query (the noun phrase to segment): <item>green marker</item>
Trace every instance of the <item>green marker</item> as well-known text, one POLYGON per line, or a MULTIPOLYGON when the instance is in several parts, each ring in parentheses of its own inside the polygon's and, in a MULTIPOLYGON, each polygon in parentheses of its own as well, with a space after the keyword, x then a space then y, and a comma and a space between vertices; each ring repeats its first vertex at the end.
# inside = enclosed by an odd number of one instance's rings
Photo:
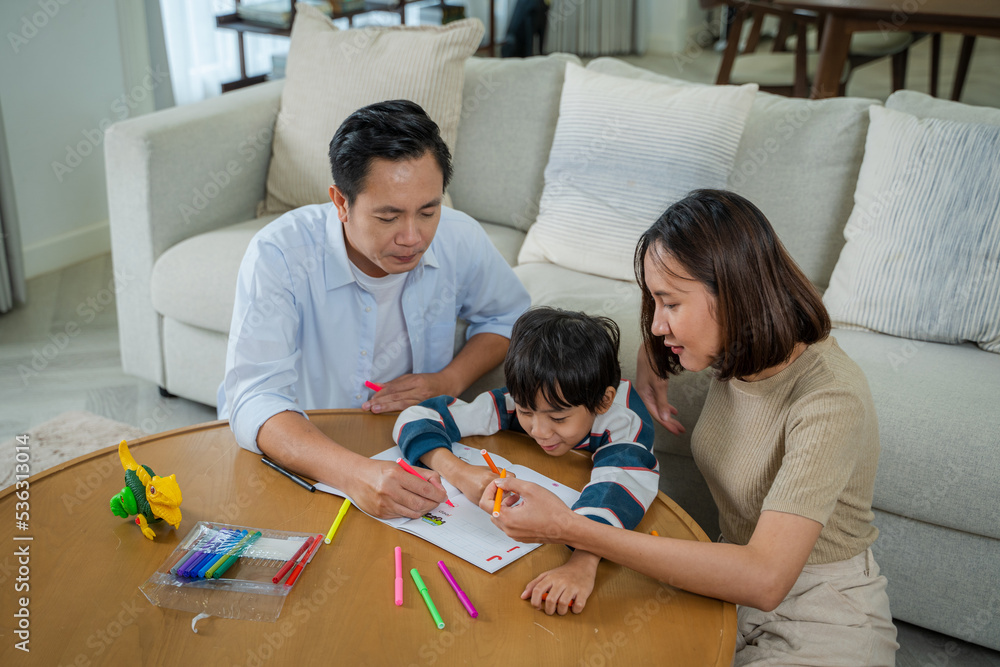
POLYGON ((429 594, 428 590, 421 577, 417 569, 413 568, 410 572, 412 578, 425 603, 429 610, 438 629, 444 629, 445 625, 429 594))
POLYGON ((234 564, 246 549, 262 535, 261 531, 257 531, 252 534, 248 534, 227 553, 224 558, 211 567, 205 574, 205 578, 220 578, 222 574, 234 564))

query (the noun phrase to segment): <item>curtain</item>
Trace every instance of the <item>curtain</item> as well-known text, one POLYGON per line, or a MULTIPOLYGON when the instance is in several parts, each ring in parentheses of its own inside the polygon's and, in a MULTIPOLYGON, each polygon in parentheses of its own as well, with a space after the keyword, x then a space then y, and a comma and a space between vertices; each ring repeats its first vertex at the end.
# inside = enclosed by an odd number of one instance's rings
POLYGON ((26 290, 19 232, 17 227, 13 195, 13 187, 7 152, 3 119, 0 115, 0 313, 4 313, 12 309, 15 304, 26 302, 26 290))
POLYGON ((635 34, 635 0, 551 0, 546 33, 545 53, 566 52, 584 56, 596 56, 634 53, 636 49, 635 34))
MULTIPOLYGON (((240 75, 237 35, 235 31, 216 28, 216 15, 233 13, 236 9, 233 0, 159 0, 175 103, 179 105, 187 104, 220 94, 222 83, 238 79, 240 75)), ((277 36, 245 34, 245 55, 248 77, 270 72, 272 68, 272 55, 286 53, 288 49, 288 38, 277 36)))

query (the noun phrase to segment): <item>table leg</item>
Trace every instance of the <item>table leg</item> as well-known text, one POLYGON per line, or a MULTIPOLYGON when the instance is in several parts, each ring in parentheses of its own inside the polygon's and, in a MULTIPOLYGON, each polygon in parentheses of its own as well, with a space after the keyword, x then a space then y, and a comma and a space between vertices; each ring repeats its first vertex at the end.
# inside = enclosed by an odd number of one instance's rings
POLYGON ((828 15, 825 21, 819 59, 818 69, 813 84, 812 99, 820 99, 838 96, 843 69, 848 53, 851 34, 847 23, 842 17, 835 15, 828 15))
POLYGON ((963 36, 959 58, 957 64, 951 99, 957 102, 960 98, 971 59, 976 37, 975 35, 969 34, 963 36))
POLYGON ((930 94, 933 98, 938 96, 939 68, 942 36, 940 32, 931 34, 931 52, 930 75, 930 94))

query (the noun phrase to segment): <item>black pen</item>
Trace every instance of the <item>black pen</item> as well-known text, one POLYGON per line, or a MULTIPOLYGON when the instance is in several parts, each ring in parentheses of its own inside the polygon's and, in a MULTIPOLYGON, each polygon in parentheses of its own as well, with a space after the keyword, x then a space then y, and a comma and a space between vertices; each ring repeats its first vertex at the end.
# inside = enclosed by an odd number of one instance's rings
POLYGON ((292 473, 286 470, 272 461, 265 457, 262 457, 262 462, 311 492, 315 492, 315 487, 303 479, 292 473))

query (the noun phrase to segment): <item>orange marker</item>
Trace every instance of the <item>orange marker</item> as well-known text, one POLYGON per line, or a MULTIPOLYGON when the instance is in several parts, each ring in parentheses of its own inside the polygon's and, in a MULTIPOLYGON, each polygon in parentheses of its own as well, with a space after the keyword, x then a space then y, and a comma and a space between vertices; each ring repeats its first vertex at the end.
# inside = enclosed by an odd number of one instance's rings
POLYGON ((498 475, 500 474, 500 470, 496 466, 486 449, 481 449, 481 455, 483 456, 491 470, 498 475))
MULTIPOLYGON (((542 599, 543 601, 547 600, 548 594, 547 596, 547 592, 543 594, 542 599)), ((569 605, 570 608, 574 607, 575 597, 574 599, 569 605)))
MULTIPOLYGON (((402 458, 397 458, 396 463, 400 465, 405 471, 422 479, 425 481, 429 481, 421 475, 411 466, 402 458)), ((451 499, 446 499, 446 502, 450 507, 454 507, 454 504, 449 500, 451 499)))
MULTIPOLYGON (((498 487, 496 492, 493 513, 493 517, 499 517, 500 513, 500 509, 503 496, 503 489, 498 487)), ((506 477, 506 468, 500 474, 501 479, 506 477)))
POLYGON ((649 533, 653 536, 659 537, 659 535, 657 531, 655 530, 653 530, 649 533))

